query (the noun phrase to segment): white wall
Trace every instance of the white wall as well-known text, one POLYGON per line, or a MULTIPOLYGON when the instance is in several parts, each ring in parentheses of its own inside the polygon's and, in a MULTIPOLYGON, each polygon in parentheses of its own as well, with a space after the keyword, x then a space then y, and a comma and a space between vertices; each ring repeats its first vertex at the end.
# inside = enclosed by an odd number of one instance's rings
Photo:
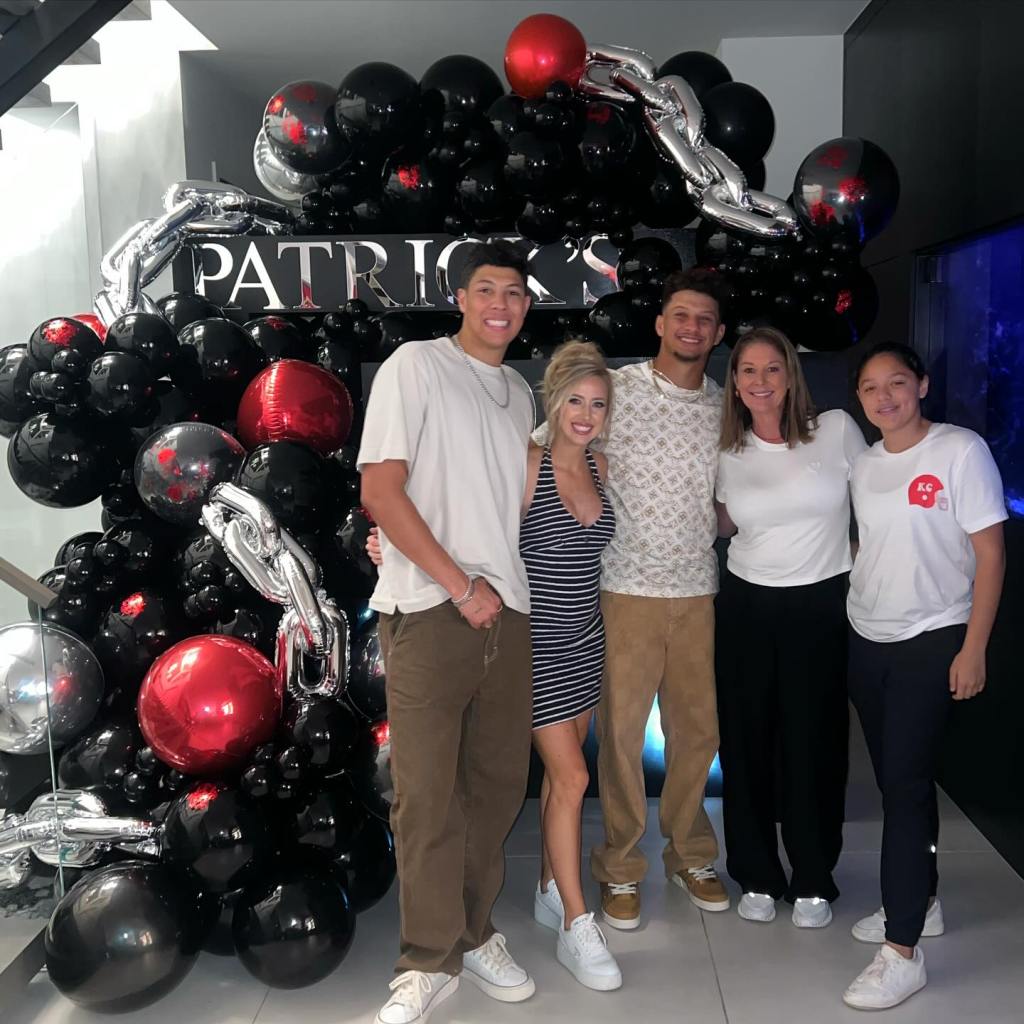
MULTIPOLYGON (((211 45, 164 0, 153 0, 151 21, 112 22, 97 33, 102 59, 101 65, 61 67, 46 79, 59 111, 71 109, 55 126, 45 130, 56 118, 53 108, 13 111, 2 119, 3 150, 0 154, 0 214, 4 240, 0 246, 0 346, 28 340, 32 328, 48 317, 88 311, 100 285, 99 258, 131 223, 160 214, 162 194, 170 184, 186 177, 179 63, 180 50, 211 45)), ((49 509, 30 500, 14 486, 6 466, 6 443, 0 441, 0 554, 35 577, 48 569, 61 542, 75 533, 100 529, 100 502, 78 509, 49 509)), ((0 584, 0 623, 26 618, 24 599, 0 584)), ((169 271, 147 289, 154 298, 170 290, 169 271)))
POLYGON ((818 143, 842 135, 843 37, 837 35, 760 38, 727 38, 722 40, 716 55, 728 66, 734 80, 748 83, 761 91, 772 105, 776 122, 774 142, 765 160, 767 178, 765 191, 784 199, 791 193, 795 172, 804 158, 818 143))

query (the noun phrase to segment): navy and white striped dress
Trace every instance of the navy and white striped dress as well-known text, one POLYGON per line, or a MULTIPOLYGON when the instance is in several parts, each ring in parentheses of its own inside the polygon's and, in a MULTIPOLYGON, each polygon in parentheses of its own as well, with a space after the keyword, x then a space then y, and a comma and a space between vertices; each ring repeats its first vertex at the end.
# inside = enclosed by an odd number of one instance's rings
POLYGON ((544 449, 534 496, 520 529, 520 550, 530 583, 533 674, 533 729, 570 720, 598 704, 604 660, 604 630, 599 601, 601 555, 616 528, 614 512, 600 480, 594 457, 588 449, 586 456, 602 505, 600 516, 590 527, 581 524, 563 504, 557 490, 549 446, 544 449))

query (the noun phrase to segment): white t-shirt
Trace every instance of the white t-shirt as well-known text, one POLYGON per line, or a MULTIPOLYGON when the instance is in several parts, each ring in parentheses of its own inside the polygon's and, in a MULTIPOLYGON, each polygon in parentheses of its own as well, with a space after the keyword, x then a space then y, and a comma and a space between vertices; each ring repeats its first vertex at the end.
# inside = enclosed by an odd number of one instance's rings
POLYGON ((821 413, 811 441, 789 448, 785 443, 767 443, 748 430, 743 448, 738 452, 720 452, 716 496, 726 507, 739 532, 730 541, 727 563, 730 572, 749 583, 775 587, 800 586, 819 582, 851 569, 849 481, 854 461, 867 447, 860 430, 851 417, 839 409, 821 413))
POLYGON ((851 480, 851 490, 861 545, 851 573, 848 613, 853 628, 867 639, 882 642, 902 641, 927 631, 969 621, 976 559, 968 536, 1007 519, 1000 475, 984 440, 971 430, 944 423, 934 423, 923 440, 904 452, 888 453, 879 441, 857 460, 851 480))
MULTIPOLYGON (((469 356, 470 368, 450 337, 405 343, 381 365, 372 383, 357 467, 389 460, 404 460, 408 465, 407 493, 439 543, 468 575, 484 576, 511 609, 528 615, 530 609, 528 579, 518 550, 521 506, 525 489, 527 445, 535 414, 532 394, 524 378, 507 366, 494 367, 469 356), (501 403, 509 395, 508 408, 500 408, 485 392, 501 403)), ((449 599, 448 592, 397 550, 382 532, 380 576, 369 606, 380 612, 414 612, 431 608, 449 599)))

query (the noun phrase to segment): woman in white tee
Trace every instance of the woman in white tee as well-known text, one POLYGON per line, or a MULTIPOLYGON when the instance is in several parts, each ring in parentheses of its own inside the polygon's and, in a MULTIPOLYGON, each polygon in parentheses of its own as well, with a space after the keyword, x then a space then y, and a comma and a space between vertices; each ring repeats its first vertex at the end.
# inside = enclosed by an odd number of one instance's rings
POLYGON ((876 346, 862 359, 857 378, 858 395, 868 420, 882 432, 882 439, 857 460, 851 482, 860 546, 851 576, 848 609, 851 626, 849 678, 850 695, 861 720, 885 807, 880 876, 884 908, 853 926, 856 939, 883 944, 869 967, 848 987, 843 1000, 859 1009, 882 1009, 901 1002, 925 985, 926 975, 918 937, 939 934, 945 929, 936 895, 938 815, 933 777, 951 702, 975 697, 985 685, 985 652, 1000 597, 1004 572, 1003 521, 1007 518, 999 473, 983 439, 970 430, 924 419, 919 405, 929 388, 921 358, 907 346, 887 343, 876 346))
POLYGON ((716 610, 716 652, 727 869, 744 891, 738 914, 749 921, 772 921, 777 898, 794 904, 792 920, 799 927, 823 927, 831 921, 830 903, 839 893, 832 876, 841 849, 847 764, 848 707, 846 692, 846 575, 851 566, 849 480, 854 460, 866 447, 858 426, 844 411, 832 410, 815 417, 797 354, 785 335, 773 328, 757 328, 738 339, 729 362, 716 493, 723 536, 733 534, 716 610), (775 821, 779 820, 792 872, 788 880, 779 856, 775 821), (781 775, 776 786, 777 756, 781 775))

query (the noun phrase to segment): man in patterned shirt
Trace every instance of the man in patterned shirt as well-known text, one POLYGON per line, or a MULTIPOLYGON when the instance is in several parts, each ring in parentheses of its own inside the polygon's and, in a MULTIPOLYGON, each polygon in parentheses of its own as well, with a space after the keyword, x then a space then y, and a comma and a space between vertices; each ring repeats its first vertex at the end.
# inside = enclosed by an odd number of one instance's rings
POLYGON ((591 870, 601 885, 603 918, 620 930, 638 927, 640 912, 638 886, 648 867, 639 846, 648 816, 642 759, 647 721, 657 694, 665 740, 665 779, 659 811, 666 875, 700 908, 719 912, 729 908, 729 898, 713 867, 719 849, 702 802, 707 775, 719 743, 713 662, 714 598, 719 581, 713 545, 718 531, 713 503, 723 390, 704 373, 709 357, 725 333, 713 277, 693 270, 672 275, 666 283, 661 314, 655 323, 661 346, 655 359, 615 370, 615 410, 605 450, 609 465, 607 487, 616 513, 617 529, 603 559, 601 604, 606 626, 606 667, 598 718, 600 794, 607 838, 591 852, 591 870))

